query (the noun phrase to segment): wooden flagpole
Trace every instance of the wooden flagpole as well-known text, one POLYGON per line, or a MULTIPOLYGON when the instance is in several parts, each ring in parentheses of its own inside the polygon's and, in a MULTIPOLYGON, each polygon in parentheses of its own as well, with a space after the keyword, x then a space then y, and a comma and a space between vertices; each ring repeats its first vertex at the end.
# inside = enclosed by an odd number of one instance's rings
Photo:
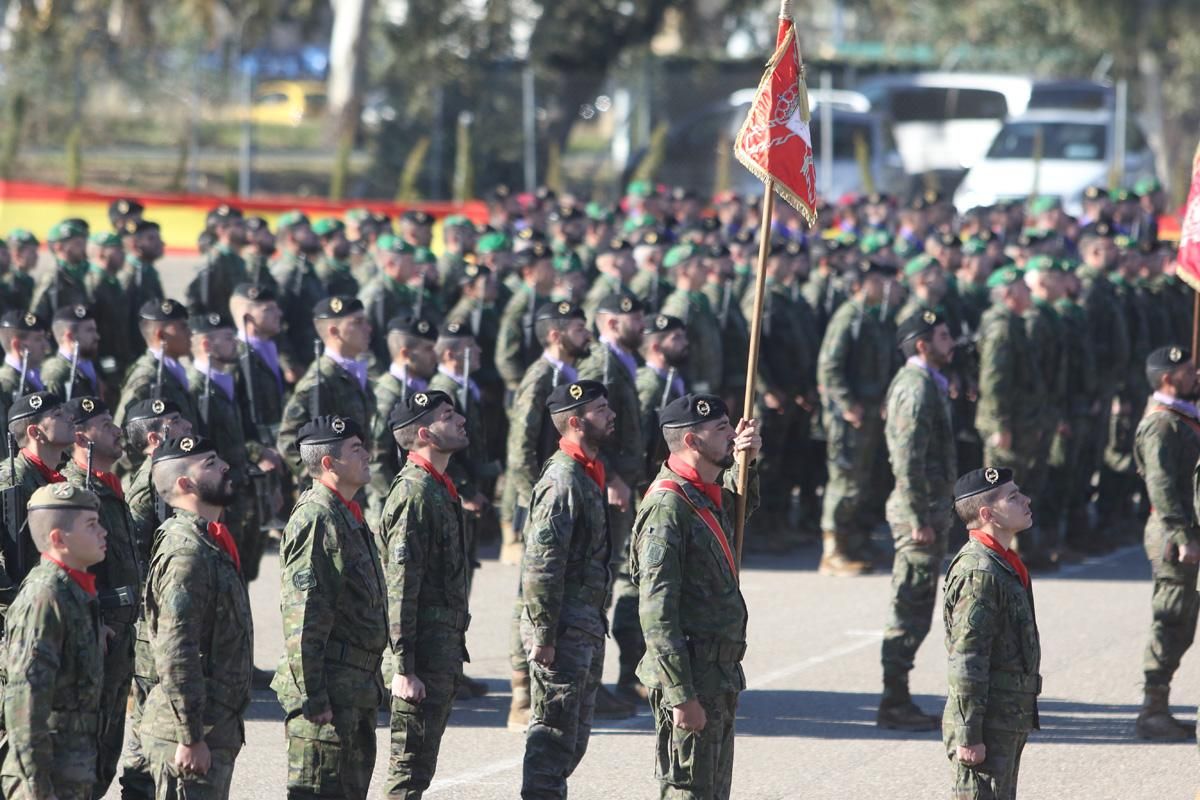
POLYGON ((1200 356, 1200 325, 1200 291, 1193 289, 1193 323, 1191 347, 1192 358, 1195 363, 1200 356))

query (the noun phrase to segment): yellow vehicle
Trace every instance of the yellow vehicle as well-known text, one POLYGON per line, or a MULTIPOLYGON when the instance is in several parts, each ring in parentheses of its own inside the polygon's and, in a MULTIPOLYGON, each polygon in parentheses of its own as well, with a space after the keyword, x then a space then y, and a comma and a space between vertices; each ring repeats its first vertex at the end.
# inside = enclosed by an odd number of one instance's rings
POLYGON ((251 112, 251 120, 257 124, 289 126, 299 125, 303 120, 318 117, 324 113, 327 100, 325 83, 317 81, 267 81, 257 86, 251 112))

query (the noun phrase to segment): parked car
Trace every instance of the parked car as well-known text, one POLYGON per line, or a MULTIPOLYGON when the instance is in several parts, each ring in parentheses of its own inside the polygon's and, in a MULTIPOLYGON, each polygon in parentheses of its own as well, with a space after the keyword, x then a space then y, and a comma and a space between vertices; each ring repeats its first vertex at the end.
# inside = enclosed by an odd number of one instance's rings
MULTIPOLYGON (((956 205, 960 210, 991 205, 1004 200, 1025 198, 1035 192, 1041 196, 1058 196, 1069 214, 1081 214, 1082 191, 1089 185, 1108 185, 1115 143, 1115 123, 1112 111, 1075 111, 1049 110, 1031 112, 1005 123, 988 148, 985 158, 969 170, 954 196, 956 205), (1040 164, 1035 156, 1040 147, 1040 164)), ((1131 183, 1141 178, 1154 176, 1154 160, 1144 135, 1137 123, 1130 118, 1126 131, 1126 152, 1122 174, 1125 182, 1131 183)))
MULTIPOLYGON (((319 81, 265 81, 256 87, 251 112, 251 119, 255 124, 290 126, 299 125, 302 121, 317 117, 324 113, 327 104, 326 85, 319 81)), ((244 111, 238 109, 238 118, 242 120, 244 111)))

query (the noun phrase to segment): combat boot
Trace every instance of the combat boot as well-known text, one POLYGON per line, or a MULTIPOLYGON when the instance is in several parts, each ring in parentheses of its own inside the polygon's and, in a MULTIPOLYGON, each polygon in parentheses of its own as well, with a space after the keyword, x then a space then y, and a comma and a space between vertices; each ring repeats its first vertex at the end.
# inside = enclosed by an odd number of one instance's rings
POLYGON ((464 674, 461 677, 456 693, 455 699, 460 700, 467 700, 482 697, 487 695, 489 690, 487 684, 480 680, 474 679, 464 674))
POLYGON ((942 724, 940 718, 926 714, 912 701, 907 682, 900 680, 885 681, 884 690, 877 713, 877 726, 885 729, 915 732, 938 730, 942 724))
POLYGON ((501 522, 501 547, 499 557, 500 563, 505 565, 520 566, 523 556, 523 542, 514 531, 511 522, 501 522))
POLYGON ((822 534, 823 551, 817 572, 822 575, 838 577, 851 577, 871 573, 872 565, 866 562, 851 559, 845 552, 845 535, 824 530, 822 534))
POLYGON ((528 672, 514 671, 511 678, 512 690, 512 697, 509 715, 507 721, 507 728, 512 731, 524 733, 528 728, 531 712, 530 677, 528 672))
POLYGON ((594 717, 598 719, 616 720, 629 718, 636 713, 634 705, 618 697, 609 691, 602 683, 598 688, 595 696, 594 717))
POLYGON ((1143 739, 1161 741, 1182 741, 1195 737, 1195 726, 1180 722, 1171 715, 1169 707, 1169 686, 1146 686, 1144 692, 1144 701, 1136 722, 1136 731, 1138 736, 1143 739))

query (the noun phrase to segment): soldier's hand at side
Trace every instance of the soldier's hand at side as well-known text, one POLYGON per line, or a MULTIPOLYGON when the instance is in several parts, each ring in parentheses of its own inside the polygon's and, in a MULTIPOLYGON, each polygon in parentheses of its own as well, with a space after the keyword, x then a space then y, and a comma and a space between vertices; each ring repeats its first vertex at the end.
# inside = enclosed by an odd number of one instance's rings
POLYGON ((333 718, 332 708, 327 710, 315 715, 305 715, 305 719, 311 723, 317 725, 323 725, 331 723, 333 718))
POLYGON ((743 453, 749 462, 755 461, 762 447, 762 441, 759 431, 759 421, 754 419, 743 419, 738 422, 734 444, 734 454, 743 453))
POLYGON ((555 661, 556 649, 554 645, 534 645, 530 652, 530 659, 544 667, 551 667, 555 661))
POLYGON ((281 368, 282 375, 286 383, 290 384, 294 384, 299 381, 300 375, 296 370, 285 366, 281 368))
POLYGON ((629 508, 631 497, 631 491, 627 484, 618 476, 613 476, 608 480, 607 491, 607 499, 608 505, 616 507, 624 511, 629 508))
POLYGON ((1179 562, 1187 564, 1195 564, 1200 563, 1200 543, 1194 542, 1189 542, 1178 549, 1179 557, 1179 562))
POLYGON ((1012 440, 1011 432, 1007 431, 999 431, 991 436, 989 441, 995 448, 1003 450, 1007 450, 1011 448, 1012 440))
POLYGON ((696 697, 677 706, 672 709, 672 723, 674 727, 687 731, 700 732, 707 726, 707 718, 705 710, 696 697))
POLYGON ((281 457, 275 450, 267 448, 262 451, 262 457, 257 464, 258 468, 264 471, 271 471, 283 468, 283 462, 281 457))
POLYGON ((488 501, 485 495, 480 492, 476 492, 472 497, 463 499, 462 504, 464 509, 476 514, 482 513, 488 507, 488 501))
POLYGON ((912 541, 918 545, 929 545, 934 543, 936 537, 934 529, 930 526, 923 526, 913 530, 911 536, 912 541))
POLYGON ((782 396, 775 392, 771 391, 765 391, 763 394, 763 401, 767 408, 774 411, 778 411, 784 406, 784 400, 782 396))
POLYGON ((982 743, 969 746, 958 746, 956 749, 956 758, 965 765, 970 766, 974 766, 982 763, 986 757, 986 746, 982 743))
POLYGON ((202 740, 192 745, 178 744, 175 755, 174 764, 181 774, 206 775, 211 766, 211 754, 207 743, 202 740))
POLYGON ((843 419, 855 428, 861 427, 863 420, 863 411, 861 405, 855 404, 855 405, 843 411, 842 414, 843 419))
POLYGON ((392 695, 410 703, 417 704, 421 703, 426 697, 426 689, 422 680, 415 675, 407 675, 396 673, 393 678, 391 689, 392 695))

